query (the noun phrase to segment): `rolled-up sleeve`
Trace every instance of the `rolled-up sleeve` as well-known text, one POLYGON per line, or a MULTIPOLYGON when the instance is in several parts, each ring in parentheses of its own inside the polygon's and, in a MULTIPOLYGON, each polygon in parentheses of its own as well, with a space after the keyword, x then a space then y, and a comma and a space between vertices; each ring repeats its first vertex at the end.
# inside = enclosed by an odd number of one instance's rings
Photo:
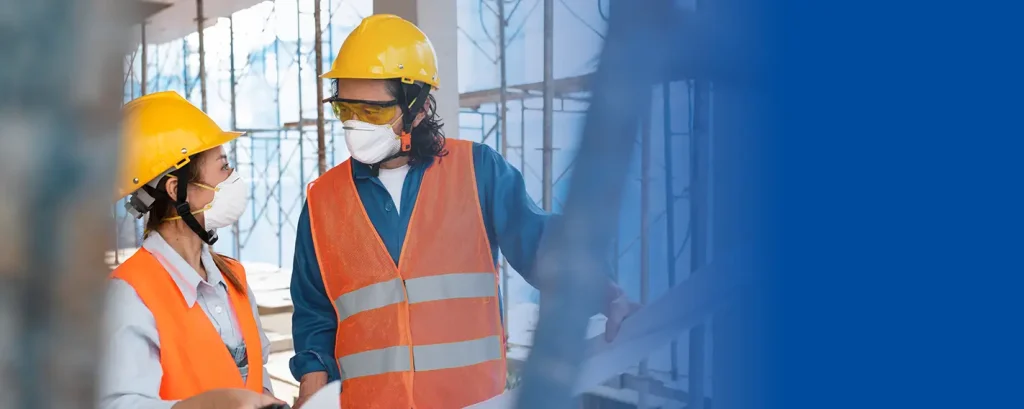
POLYGON ((523 175, 491 147, 481 144, 474 144, 474 153, 478 188, 481 197, 484 220, 487 225, 492 241, 496 242, 511 266, 530 284, 536 288, 538 283, 533 274, 535 261, 545 227, 552 216, 538 207, 528 193, 523 175))
POLYGON ((322 281, 320 269, 316 256, 309 223, 308 206, 304 204, 297 226, 292 278, 290 290, 294 306, 292 329, 294 347, 296 354, 290 361, 290 369, 294 378, 299 381, 304 374, 320 371, 326 371, 330 380, 336 380, 340 378, 338 367, 333 357, 337 327, 337 319, 333 304, 327 295, 322 281))
POLYGON ((114 279, 110 282, 104 318, 105 350, 103 355, 99 385, 98 408, 103 409, 168 409, 178 402, 161 400, 159 394, 162 379, 159 340, 153 315, 131 286, 122 280, 114 279))

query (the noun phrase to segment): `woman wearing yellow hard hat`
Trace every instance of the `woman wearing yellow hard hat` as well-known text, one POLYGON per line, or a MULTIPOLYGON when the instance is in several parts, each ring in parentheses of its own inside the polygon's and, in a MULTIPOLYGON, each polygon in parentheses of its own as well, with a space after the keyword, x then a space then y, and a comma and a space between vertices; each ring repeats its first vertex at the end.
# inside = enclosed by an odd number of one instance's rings
MULTIPOLYGON (((345 140, 352 157, 309 184, 306 205, 297 224, 295 257, 292 280, 294 358, 290 362, 291 372, 300 382, 300 404, 329 381, 341 380, 341 408, 463 408, 492 398, 505 391, 507 370, 496 261, 500 252, 529 283, 537 282, 531 274, 541 237, 550 215, 539 209, 527 193, 522 174, 489 146, 468 141, 445 139, 430 91, 440 86, 435 51, 425 34, 410 22, 393 15, 376 15, 365 18, 343 43, 330 71, 322 76, 332 80, 334 94, 326 99, 345 128, 345 140)), ((612 282, 608 282, 608 335, 613 336, 624 318, 636 308, 612 282)))
POLYGON ((183 409, 212 407, 255 408, 284 403, 274 398, 265 367, 270 345, 260 325, 253 296, 240 263, 212 252, 211 245, 217 240, 216 229, 233 224, 244 211, 248 197, 247 187, 229 164, 222 145, 238 137, 242 133, 223 131, 213 120, 175 92, 159 92, 133 100, 123 107, 123 146, 116 188, 116 198, 130 196, 126 209, 137 217, 147 216, 145 238, 141 249, 113 271, 106 318, 107 352, 105 357, 99 407, 105 409, 183 409))

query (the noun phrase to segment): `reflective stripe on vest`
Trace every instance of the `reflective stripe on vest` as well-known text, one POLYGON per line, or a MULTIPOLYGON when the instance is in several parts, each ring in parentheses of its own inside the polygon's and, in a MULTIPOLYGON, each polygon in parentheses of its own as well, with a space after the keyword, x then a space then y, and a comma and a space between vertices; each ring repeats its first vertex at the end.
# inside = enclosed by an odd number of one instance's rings
MULTIPOLYGON (((496 296, 493 273, 454 273, 444 275, 430 276, 405 280, 405 289, 408 293, 409 304, 448 299, 487 297, 492 297, 496 296)), ((401 279, 395 279, 374 284, 342 295, 334 300, 340 322, 344 321, 355 314, 405 301, 401 279)))
POLYGON ((426 408, 435 409, 462 408, 491 398, 504 391, 506 372, 504 337, 499 306, 497 269, 481 211, 473 160, 473 143, 449 139, 446 144, 449 154, 425 169, 397 266, 366 213, 355 184, 350 160, 326 172, 309 186, 307 202, 313 241, 326 293, 333 302, 338 320, 334 355, 342 374, 341 408, 354 409, 426 408))
POLYGON ((474 340, 441 344, 414 346, 412 350, 414 365, 410 367, 409 356, 409 347, 403 346, 383 348, 345 356, 337 359, 341 370, 341 380, 386 373, 412 370, 423 371, 464 367, 502 358, 502 341, 497 335, 474 340))

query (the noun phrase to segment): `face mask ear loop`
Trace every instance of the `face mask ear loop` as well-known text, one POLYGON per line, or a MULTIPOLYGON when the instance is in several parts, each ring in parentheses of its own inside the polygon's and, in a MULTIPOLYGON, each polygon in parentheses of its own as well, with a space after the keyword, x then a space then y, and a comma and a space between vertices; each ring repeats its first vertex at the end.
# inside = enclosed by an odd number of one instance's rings
POLYGON ((220 188, 218 187, 210 186, 206 184, 198 182, 191 182, 192 184, 201 188, 215 192, 219 192, 220 188))

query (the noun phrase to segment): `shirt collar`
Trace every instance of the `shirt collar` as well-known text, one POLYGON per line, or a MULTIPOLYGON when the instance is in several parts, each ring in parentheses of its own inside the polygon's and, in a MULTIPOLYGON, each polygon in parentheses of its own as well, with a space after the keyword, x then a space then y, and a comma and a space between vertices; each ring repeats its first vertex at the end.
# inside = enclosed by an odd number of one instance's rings
MULTIPOLYGON (((198 272, 189 265, 162 237, 159 233, 154 231, 150 233, 143 243, 143 248, 150 252, 160 263, 176 284, 186 303, 190 308, 196 303, 199 286, 204 284, 204 282, 198 272)), ((221 273, 214 263, 208 246, 203 245, 201 251, 201 260, 207 272, 207 279, 206 284, 214 286, 223 285, 223 278, 221 273)))
MULTIPOLYGON (((360 162, 354 159, 351 159, 352 167, 352 171, 354 179, 359 180, 368 179, 374 177, 374 173, 369 165, 360 162)), ((433 162, 435 158, 430 158, 425 161, 414 164, 410 164, 410 170, 424 169, 430 166, 433 162)))
POLYGON ((353 177, 358 180, 367 179, 373 177, 373 173, 369 165, 364 164, 352 158, 352 169, 353 177))

